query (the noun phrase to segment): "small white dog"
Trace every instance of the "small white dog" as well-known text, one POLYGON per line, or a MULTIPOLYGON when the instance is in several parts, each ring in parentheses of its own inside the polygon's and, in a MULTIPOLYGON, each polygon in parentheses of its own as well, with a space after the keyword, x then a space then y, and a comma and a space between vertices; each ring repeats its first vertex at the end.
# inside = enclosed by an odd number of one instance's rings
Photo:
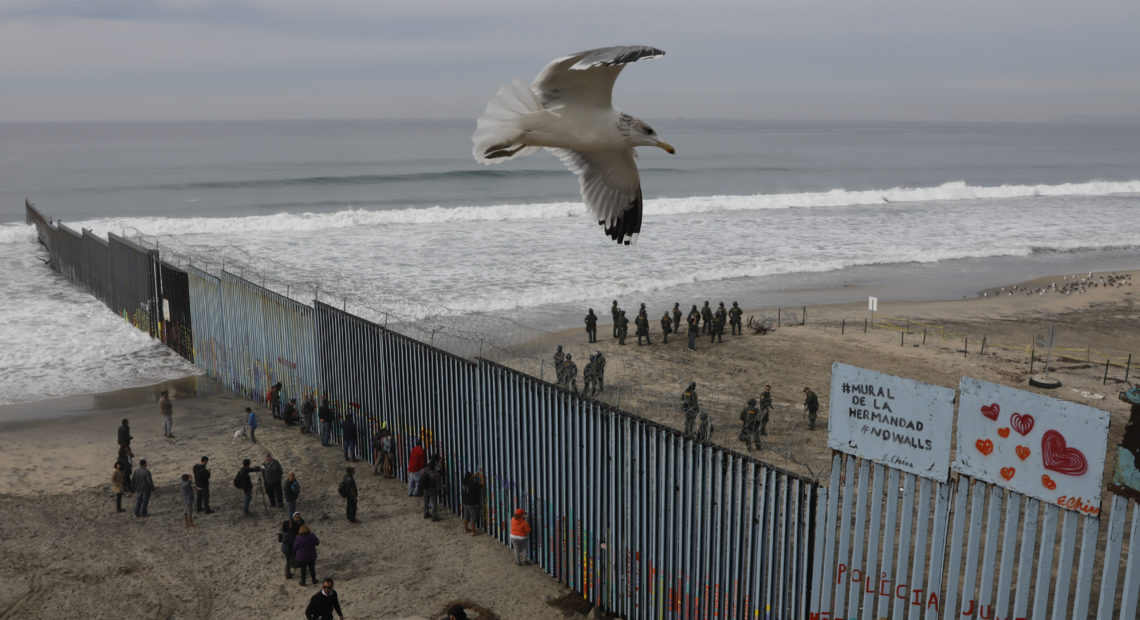
POLYGON ((248 425, 244 425, 240 428, 234 432, 233 438, 231 443, 236 442, 239 438, 244 440, 248 437, 247 432, 248 425))

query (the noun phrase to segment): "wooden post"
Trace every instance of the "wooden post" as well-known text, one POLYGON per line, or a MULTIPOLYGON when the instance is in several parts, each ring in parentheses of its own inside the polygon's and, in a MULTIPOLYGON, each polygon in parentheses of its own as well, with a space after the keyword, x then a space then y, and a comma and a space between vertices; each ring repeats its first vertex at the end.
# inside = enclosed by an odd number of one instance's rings
POLYGON ((782 313, 782 309, 778 307, 778 320, 777 324, 779 328, 781 325, 782 313))
POLYGON ((983 336, 983 340, 981 346, 980 354, 984 356, 984 352, 987 336, 983 336))
POLYGON ((1132 354, 1130 352, 1126 365, 1126 369, 1124 377, 1124 382, 1127 383, 1129 377, 1132 354))
POLYGON ((905 332, 900 332, 900 347, 905 346, 905 333, 907 332, 903 331, 905 332))
POLYGON ((801 325, 806 325, 806 306, 807 305, 803 306, 802 316, 801 325))
POLYGON ((1035 357, 1035 342, 1031 344, 1030 370, 1030 375, 1034 374, 1033 373, 1035 357))
POLYGON ((1110 360, 1106 359, 1104 375, 1102 381, 1102 385, 1105 385, 1107 382, 1107 377, 1109 369, 1109 364, 1110 360))
POLYGON ((907 317, 905 333, 909 334, 910 322, 910 318, 908 313, 907 317))
POLYGON ((925 345, 927 334, 927 330, 928 329, 924 328, 922 345, 925 345))
POLYGON ((845 319, 843 319, 841 323, 841 334, 842 336, 845 332, 845 319))
POLYGON ((867 331, 867 320, 865 317, 864 324, 864 332, 866 335, 867 331))
POLYGON ((967 356, 968 350, 968 338, 964 338, 964 357, 967 356))

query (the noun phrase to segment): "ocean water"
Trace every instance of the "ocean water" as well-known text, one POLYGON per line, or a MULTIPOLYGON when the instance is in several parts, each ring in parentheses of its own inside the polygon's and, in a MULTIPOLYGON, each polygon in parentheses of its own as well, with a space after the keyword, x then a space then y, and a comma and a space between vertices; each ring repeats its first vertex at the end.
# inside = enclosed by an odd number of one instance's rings
POLYGON ((194 372, 186 363, 47 270, 22 211, 25 196, 69 227, 124 234, 163 249, 174 262, 232 271, 304 301, 315 297, 428 340, 433 334, 492 347, 526 334, 579 325, 587 306, 604 315, 612 298, 628 308, 645 301, 655 317, 673 304, 736 299, 745 307, 855 301, 869 289, 893 299, 959 298, 983 288, 1050 274, 1140 267, 1140 125, 786 122, 649 119, 678 154, 642 149, 640 162, 645 203, 643 230, 636 246, 620 247, 609 241, 581 204, 575 179, 548 152, 486 168, 470 158, 472 121, 329 121, 0 124, 0 370, 0 404, 146 384, 194 372))

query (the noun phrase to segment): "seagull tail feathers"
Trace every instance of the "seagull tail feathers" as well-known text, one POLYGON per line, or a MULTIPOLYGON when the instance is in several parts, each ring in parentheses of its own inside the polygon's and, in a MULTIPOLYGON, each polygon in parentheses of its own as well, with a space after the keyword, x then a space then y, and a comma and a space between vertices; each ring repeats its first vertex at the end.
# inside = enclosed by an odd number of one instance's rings
POLYGON ((528 114, 542 111, 543 107, 537 96, 529 86, 517 78, 514 82, 502 86, 493 98, 489 101, 483 114, 477 121, 477 127, 472 139, 474 145, 473 154, 476 161, 486 164, 499 163, 537 152, 541 148, 520 143, 523 133, 522 119, 528 114))

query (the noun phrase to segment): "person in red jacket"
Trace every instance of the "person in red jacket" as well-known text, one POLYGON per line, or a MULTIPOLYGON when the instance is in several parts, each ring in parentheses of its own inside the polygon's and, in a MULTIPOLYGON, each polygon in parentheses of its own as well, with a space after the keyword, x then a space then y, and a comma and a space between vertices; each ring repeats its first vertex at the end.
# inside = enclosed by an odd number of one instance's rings
POLYGON ((421 442, 418 438, 414 443, 414 446, 410 453, 408 463, 408 492, 409 496, 417 496, 421 494, 419 487, 420 476, 427 463, 425 450, 422 446, 421 442))
POLYGON ((526 513, 523 509, 517 508, 511 521, 510 538, 514 550, 515 564, 518 565, 529 564, 528 555, 529 534, 531 529, 526 519, 526 513))

